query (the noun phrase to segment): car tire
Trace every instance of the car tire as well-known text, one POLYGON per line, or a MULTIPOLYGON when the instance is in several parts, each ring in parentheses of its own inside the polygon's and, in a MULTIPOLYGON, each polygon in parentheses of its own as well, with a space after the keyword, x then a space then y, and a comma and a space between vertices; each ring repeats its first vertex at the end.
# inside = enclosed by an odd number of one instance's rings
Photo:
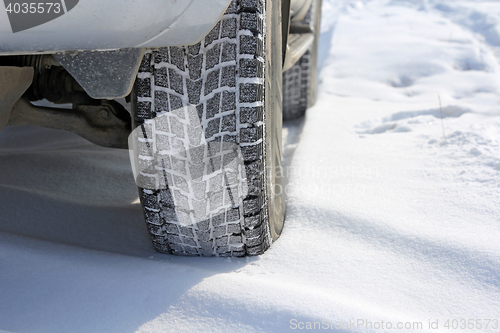
POLYGON ((262 254, 279 236, 283 227, 284 213, 280 176, 281 166, 282 87, 281 26, 280 1, 262 0, 233 0, 222 18, 202 41, 192 46, 168 47, 146 51, 132 93, 132 108, 134 128, 130 143, 133 167, 146 222, 154 247, 158 252, 194 256, 241 256, 262 254), (177 144, 176 156, 168 152, 177 144))
POLYGON ((305 113, 307 108, 314 105, 316 97, 318 44, 320 28, 321 10, 321 0, 313 0, 313 1, 306 16, 300 23, 304 25, 308 25, 313 30, 314 36, 314 41, 310 47, 302 57, 290 68, 283 73, 283 120, 290 120, 302 117, 305 113))

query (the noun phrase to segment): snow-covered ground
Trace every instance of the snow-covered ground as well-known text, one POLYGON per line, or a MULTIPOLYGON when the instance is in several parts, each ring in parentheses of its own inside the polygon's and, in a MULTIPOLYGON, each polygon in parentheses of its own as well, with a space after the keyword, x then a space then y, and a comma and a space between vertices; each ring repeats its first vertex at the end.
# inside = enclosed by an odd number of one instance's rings
POLYGON ((500 332, 500 59, 500 1, 397 0, 351 1, 324 0, 320 60, 322 67, 318 100, 304 120, 287 124, 284 132, 288 203, 286 226, 280 239, 262 256, 239 259, 209 258, 186 258, 155 254, 151 247, 138 202, 126 152, 97 148, 71 134, 35 128, 9 128, 0 134, 0 166, 5 172, 0 173, 0 312, 0 331, 22 332, 282 332, 320 323, 338 332, 412 331, 451 332, 463 331, 463 320, 484 332, 500 332))

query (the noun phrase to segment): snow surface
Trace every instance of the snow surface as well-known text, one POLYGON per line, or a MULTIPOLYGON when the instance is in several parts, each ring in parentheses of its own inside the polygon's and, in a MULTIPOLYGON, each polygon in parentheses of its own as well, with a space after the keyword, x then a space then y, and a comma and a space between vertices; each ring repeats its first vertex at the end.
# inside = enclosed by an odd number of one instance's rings
MULTIPOLYGON (((96 147, 69 133, 30 127, 9 128, 0 134, 0 235, 0 331, 17 332, 285 332, 294 327, 290 323, 327 322, 339 323, 366 320, 374 323, 423 322, 423 329, 393 330, 346 327, 335 332, 416 331, 451 332, 443 326, 447 319, 500 319, 500 100, 498 96, 500 75, 500 3, 496 1, 397 0, 351 1, 324 0, 320 58, 321 69, 318 101, 303 120, 288 123, 284 132, 288 203, 286 224, 281 238, 263 256, 246 258, 183 258, 154 253, 142 217, 126 151, 109 150, 96 147), (439 329, 428 329, 429 320, 439 320, 439 329)), ((478 331, 500 331, 491 326, 478 331)))

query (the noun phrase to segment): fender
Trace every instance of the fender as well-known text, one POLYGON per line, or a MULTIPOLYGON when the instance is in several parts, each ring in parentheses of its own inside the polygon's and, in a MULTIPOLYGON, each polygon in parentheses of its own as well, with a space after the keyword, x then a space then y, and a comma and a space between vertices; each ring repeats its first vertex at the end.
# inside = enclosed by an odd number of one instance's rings
POLYGON ((55 59, 70 73, 91 97, 97 99, 112 99, 126 96, 130 93, 144 50, 148 48, 195 44, 207 34, 219 20, 229 5, 230 0, 105 0, 54 0, 49 7, 45 0, 4 0, 0 5, 0 55, 18 55, 53 54, 55 59), (23 13, 24 4, 29 4, 27 13, 23 13), (35 13, 30 13, 31 7, 35 13))
MULTIPOLYGON (((56 16, 43 16, 49 8, 44 0, 5 0, 0 3, 0 55, 10 55, 52 53, 64 51, 89 50, 110 50, 126 48, 148 48, 195 44, 205 36, 219 20, 230 3, 230 0, 81 0, 52 0, 48 3, 61 3, 60 10, 56 16), (40 6, 45 13, 22 13, 24 3, 40 6)), ((32 10, 39 10, 34 5, 32 10)))

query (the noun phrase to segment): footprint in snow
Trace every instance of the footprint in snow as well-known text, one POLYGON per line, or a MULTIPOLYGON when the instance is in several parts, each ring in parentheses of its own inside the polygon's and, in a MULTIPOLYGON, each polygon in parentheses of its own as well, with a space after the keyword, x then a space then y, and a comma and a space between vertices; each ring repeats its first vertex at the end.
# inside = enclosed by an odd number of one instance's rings
POLYGON ((447 106, 442 108, 442 112, 440 108, 416 111, 404 111, 395 113, 388 117, 371 120, 362 123, 356 126, 356 132, 359 134, 380 134, 388 132, 410 132, 415 125, 426 123, 436 119, 454 117, 459 117, 465 113, 471 112, 471 110, 469 109, 457 106, 447 106))

